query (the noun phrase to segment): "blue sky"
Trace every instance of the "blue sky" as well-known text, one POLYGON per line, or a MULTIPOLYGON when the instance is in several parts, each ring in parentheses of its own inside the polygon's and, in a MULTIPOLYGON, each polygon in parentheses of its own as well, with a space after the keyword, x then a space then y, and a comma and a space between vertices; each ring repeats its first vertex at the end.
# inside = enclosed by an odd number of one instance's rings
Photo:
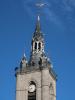
MULTIPOLYGON (((44 35, 45 39, 45 50, 48 57, 50 57, 51 60, 53 64, 53 66, 55 70, 58 75, 57 88, 57 100, 75 100, 75 0, 41 0, 47 4, 48 5, 41 9, 41 25, 42 31, 44 35)), ((34 33, 36 22, 37 8, 36 10, 35 3, 38 1, 36 0, 0 0, 0 96, 1 100, 15 100, 15 89, 16 85, 15 72, 14 70, 16 66, 19 66, 19 64, 24 52, 26 53, 27 60, 28 59, 29 59, 31 48, 31 41, 33 33, 34 33)))

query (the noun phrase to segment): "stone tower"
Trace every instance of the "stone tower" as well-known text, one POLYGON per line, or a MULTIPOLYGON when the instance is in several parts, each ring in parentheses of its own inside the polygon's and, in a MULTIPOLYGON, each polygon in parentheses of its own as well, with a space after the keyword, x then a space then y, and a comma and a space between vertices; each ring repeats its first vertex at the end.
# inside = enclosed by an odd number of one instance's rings
POLYGON ((41 31, 40 21, 40 17, 38 16, 35 30, 33 36, 31 44, 31 53, 29 61, 27 62, 25 55, 23 57, 20 63, 20 67, 16 68, 16 100, 56 100, 56 75, 52 67, 51 67, 52 65, 45 53, 44 48, 44 40, 43 33, 41 31))

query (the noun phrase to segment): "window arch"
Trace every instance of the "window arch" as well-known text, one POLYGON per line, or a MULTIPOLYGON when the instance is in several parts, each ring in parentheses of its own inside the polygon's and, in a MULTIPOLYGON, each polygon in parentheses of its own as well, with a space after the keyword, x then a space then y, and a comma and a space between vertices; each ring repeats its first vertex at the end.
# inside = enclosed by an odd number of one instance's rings
POLYGON ((34 81, 32 81, 29 83, 28 94, 28 100, 36 100, 36 85, 34 81))

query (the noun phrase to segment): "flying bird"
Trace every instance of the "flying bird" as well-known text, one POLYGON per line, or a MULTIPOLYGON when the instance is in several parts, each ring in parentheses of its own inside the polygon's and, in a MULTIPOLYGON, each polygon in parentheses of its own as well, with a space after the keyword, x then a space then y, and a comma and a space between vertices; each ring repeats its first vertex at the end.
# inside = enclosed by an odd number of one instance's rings
POLYGON ((36 6, 38 7, 42 7, 46 5, 46 3, 37 3, 36 6))

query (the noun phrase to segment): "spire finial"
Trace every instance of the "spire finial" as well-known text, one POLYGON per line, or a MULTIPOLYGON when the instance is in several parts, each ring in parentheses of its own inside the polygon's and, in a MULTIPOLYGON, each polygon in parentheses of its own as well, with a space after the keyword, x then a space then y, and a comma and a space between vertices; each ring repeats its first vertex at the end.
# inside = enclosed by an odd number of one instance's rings
POLYGON ((40 16, 38 14, 38 21, 40 21, 40 16))
POLYGON ((38 14, 37 19, 36 27, 35 31, 38 33, 40 33, 41 28, 40 25, 40 16, 38 14))
POLYGON ((23 56, 26 57, 25 53, 25 51, 23 56))
POLYGON ((22 60, 25 60, 23 59, 27 60, 26 59, 25 49, 23 55, 22 60))

